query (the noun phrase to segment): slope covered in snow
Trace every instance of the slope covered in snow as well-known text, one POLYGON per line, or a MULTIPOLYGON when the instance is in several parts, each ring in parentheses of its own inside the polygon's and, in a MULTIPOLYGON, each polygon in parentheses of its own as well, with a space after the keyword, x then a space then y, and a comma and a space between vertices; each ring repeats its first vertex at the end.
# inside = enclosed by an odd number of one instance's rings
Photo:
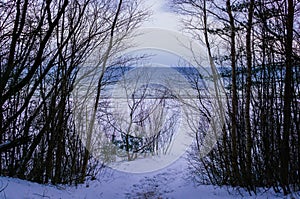
MULTIPOLYGON (((56 199, 104 199, 141 198, 169 198, 180 199, 182 198, 197 199, 246 198, 259 198, 263 199, 268 198, 284 198, 281 194, 275 194, 272 190, 262 191, 255 196, 251 196, 241 189, 238 191, 228 187, 223 187, 221 188, 210 185, 197 185, 192 181, 188 171, 185 158, 181 158, 169 166, 161 170, 147 173, 133 174, 114 170, 107 168, 101 173, 98 180, 90 181, 86 184, 72 187, 63 185, 59 186, 47 185, 42 185, 14 178, 0 177, 0 185, 1 189, 0 196, 1 199, 39 199, 43 198, 56 199)), ((285 198, 296 198, 300 198, 300 193, 294 193, 294 194, 285 198)))

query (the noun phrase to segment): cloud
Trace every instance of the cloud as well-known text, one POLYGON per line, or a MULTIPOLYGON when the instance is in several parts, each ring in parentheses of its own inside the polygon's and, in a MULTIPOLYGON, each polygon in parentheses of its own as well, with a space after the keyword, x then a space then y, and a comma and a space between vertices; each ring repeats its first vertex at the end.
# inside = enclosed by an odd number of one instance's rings
POLYGON ((144 23, 143 27, 155 27, 168 29, 173 30, 179 30, 180 22, 179 16, 174 13, 170 11, 168 4, 168 0, 155 0, 145 3, 150 7, 151 7, 153 14, 150 19, 150 20, 144 23))

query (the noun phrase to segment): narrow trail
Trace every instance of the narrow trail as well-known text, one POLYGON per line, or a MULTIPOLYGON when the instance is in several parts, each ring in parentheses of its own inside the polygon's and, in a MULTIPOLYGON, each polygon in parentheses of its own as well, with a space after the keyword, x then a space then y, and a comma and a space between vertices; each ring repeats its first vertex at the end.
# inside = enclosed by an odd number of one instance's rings
POLYGON ((190 186, 191 180, 188 179, 188 174, 187 165, 184 158, 181 158, 172 164, 165 168, 160 170, 147 173, 127 173, 108 169, 105 174, 101 181, 102 189, 107 189, 105 193, 103 192, 102 198, 153 198, 174 198, 173 196, 175 191, 185 186, 190 186), (112 190, 108 190, 111 186, 112 190), (119 190, 115 189, 119 186, 119 190))

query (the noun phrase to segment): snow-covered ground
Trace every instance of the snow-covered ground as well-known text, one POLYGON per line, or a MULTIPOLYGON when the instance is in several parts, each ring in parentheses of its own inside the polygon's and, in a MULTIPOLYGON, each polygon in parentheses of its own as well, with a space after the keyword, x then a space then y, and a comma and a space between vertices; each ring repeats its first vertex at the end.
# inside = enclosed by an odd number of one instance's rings
POLYGON ((300 193, 295 193, 287 197, 285 197, 281 194, 275 194, 272 190, 262 191, 257 196, 249 196, 246 192, 241 189, 238 191, 228 187, 223 187, 221 188, 210 185, 196 185, 191 179, 187 169, 186 159, 181 158, 171 165, 161 170, 155 172, 135 174, 122 172, 110 169, 106 169, 104 173, 102 173, 98 180, 90 181, 87 184, 76 187, 46 185, 42 185, 18 179, 4 177, 0 177, 0 198, 3 199, 64 199, 115 199, 131 198, 152 199, 164 198, 185 199, 201 199, 248 198, 265 199, 282 198, 300 198, 300 193))

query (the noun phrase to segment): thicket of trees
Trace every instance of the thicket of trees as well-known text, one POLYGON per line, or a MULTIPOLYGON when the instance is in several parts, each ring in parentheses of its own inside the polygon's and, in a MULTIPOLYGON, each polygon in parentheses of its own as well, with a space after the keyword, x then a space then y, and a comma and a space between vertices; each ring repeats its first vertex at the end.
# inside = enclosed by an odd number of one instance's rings
MULTIPOLYGON (((171 5, 176 12, 182 14, 184 27, 199 42, 203 41, 207 48, 209 57, 213 59, 217 66, 229 69, 220 71, 223 77, 228 102, 227 106, 226 119, 221 138, 215 148, 205 157, 200 156, 201 140, 205 134, 205 128, 200 128, 195 133, 196 143, 190 157, 191 163, 196 176, 199 180, 219 185, 232 185, 246 188, 249 192, 256 192, 257 187, 272 188, 276 191, 282 191, 286 194, 293 190, 299 190, 300 186, 300 97, 300 73, 299 26, 300 6, 299 1, 288 0, 284 1, 253 0, 235 1, 228 0, 224 1, 212 0, 172 0, 171 5)), ((202 102, 206 100, 200 97, 198 101, 202 102)), ((202 116, 207 116, 203 112, 202 116)))
MULTIPOLYGON (((97 94, 94 99, 94 110, 98 110, 99 97, 102 85, 103 73, 112 62, 111 57, 124 47, 119 43, 129 38, 134 30, 148 14, 140 6, 139 1, 125 0, 116 1, 106 0, 38 0, 34 1, 22 0, 0 1, 0 125, 0 175, 13 176, 42 183, 79 183, 84 181, 86 176, 93 175, 98 161, 89 161, 91 157, 89 150, 89 139, 85 139, 86 143, 82 143, 81 136, 78 132, 80 125, 80 118, 78 112, 74 113, 75 108, 80 107, 72 91, 81 81, 87 77, 93 76, 97 83, 93 91, 97 94), (88 70, 83 66, 91 66, 88 70)), ((93 130, 95 114, 85 115, 90 118, 85 132, 90 132, 93 130)))
MULTIPOLYGON (((123 144, 128 161, 136 158, 134 151, 149 150, 151 154, 163 149, 160 144, 171 144, 172 130, 176 124, 177 112, 168 112, 170 117, 166 117, 165 107, 178 105, 173 98, 166 97, 168 90, 152 88, 150 84, 132 91, 125 99, 130 110, 128 122, 108 111, 108 102, 100 98, 106 84, 105 71, 110 66, 119 66, 130 61, 130 58, 118 57, 118 53, 126 48, 125 41, 131 38, 135 30, 149 14, 141 8, 139 0, 38 0, 34 1, 22 0, 0 1, 0 175, 12 176, 43 183, 81 183, 89 176, 93 176, 97 166, 97 159, 91 162, 95 132, 107 129, 111 132, 105 139, 116 144, 123 144), (152 133, 143 144, 137 143, 138 149, 128 143, 138 138, 139 134, 132 134, 135 128, 152 133), (160 92, 160 99, 152 99, 153 105, 145 103, 149 91, 160 92), (114 132, 121 136, 117 141, 114 132), (163 128, 161 122, 167 120, 163 128)), ((255 194, 257 187, 273 188, 276 192, 282 190, 285 194, 300 188, 300 37, 300 3, 294 0, 280 1, 258 0, 231 1, 207 0, 170 0, 175 11, 183 15, 183 24, 187 31, 193 35, 195 41, 204 42, 214 71, 214 63, 222 69, 221 74, 227 98, 225 121, 220 140, 212 151, 204 158, 202 149, 208 125, 211 121, 211 109, 215 104, 207 99, 207 93, 198 85, 202 80, 201 74, 190 80, 199 95, 193 105, 200 117, 189 121, 196 141, 190 156, 190 160, 196 178, 202 181, 220 185, 240 186, 255 194)), ((132 84, 126 89, 132 89, 132 84)), ((104 145, 101 150, 106 150, 104 145)))

